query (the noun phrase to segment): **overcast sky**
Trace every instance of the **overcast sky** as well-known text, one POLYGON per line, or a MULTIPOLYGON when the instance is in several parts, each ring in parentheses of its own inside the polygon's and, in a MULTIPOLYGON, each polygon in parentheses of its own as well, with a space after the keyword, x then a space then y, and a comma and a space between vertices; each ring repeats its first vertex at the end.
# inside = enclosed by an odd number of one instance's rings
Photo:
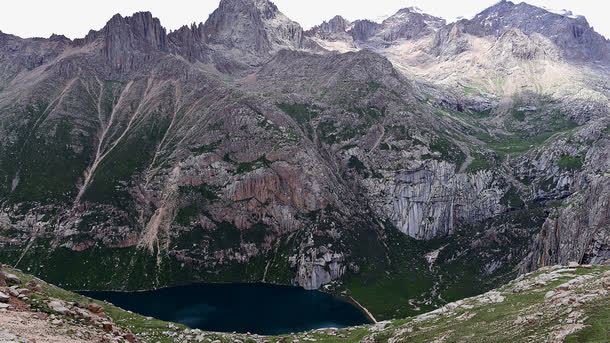
MULTIPOLYGON (((0 17, 0 31, 24 37, 48 37, 53 33, 62 34, 72 38, 81 38, 91 29, 99 30, 114 13, 129 15, 138 11, 151 11, 167 29, 172 30, 193 22, 204 22, 212 11, 217 7, 219 0, 104 0, 100 1, 80 0, 19 0, 15 1, 3 1, 0 17)), ((457 17, 470 18, 485 8, 497 2, 496 0, 319 0, 274 0, 276 4, 283 13, 307 28, 317 24, 338 14, 352 20, 364 18, 378 20, 395 12, 402 7, 416 6, 430 14, 442 17, 452 22, 457 17)), ((526 0, 531 4, 556 9, 568 9, 577 14, 586 16, 590 24, 599 32, 610 38, 610 0, 526 0)))

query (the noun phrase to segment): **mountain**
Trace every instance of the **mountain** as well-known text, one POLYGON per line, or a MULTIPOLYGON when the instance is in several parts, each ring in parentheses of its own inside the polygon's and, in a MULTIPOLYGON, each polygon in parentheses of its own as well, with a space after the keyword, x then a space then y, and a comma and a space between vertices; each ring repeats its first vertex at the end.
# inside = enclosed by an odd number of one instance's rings
POLYGON ((224 44, 229 47, 235 47, 249 51, 270 52, 285 48, 299 48, 303 45, 302 38, 303 30, 299 24, 292 21, 282 14, 274 4, 267 0, 245 1, 223 0, 220 4, 218 9, 211 14, 205 25, 206 36, 209 42, 224 44))
POLYGON ((381 22, 336 18, 306 31, 265 0, 223 0, 207 21, 169 32, 148 12, 110 18, 105 27, 73 41, 61 36, 26 39, 0 33, 0 202, 0 260, 25 269, 63 287, 75 289, 144 289, 191 282, 271 282, 348 293, 380 319, 419 314, 467 296, 480 294, 523 273, 555 263, 605 263, 610 256, 608 184, 610 130, 607 41, 586 24, 586 20, 526 5, 501 2, 469 20, 448 23, 410 7, 381 22))
POLYGON ((494 35, 499 36, 508 28, 518 29, 528 35, 538 33, 550 39, 561 51, 566 59, 581 60, 608 61, 610 42, 591 28, 584 16, 573 16, 570 12, 556 12, 523 3, 515 4, 509 1, 503 0, 475 16, 472 20, 466 21, 465 31, 477 36, 494 35))
POLYGON ((426 14, 414 7, 402 9, 386 19, 381 23, 373 22, 369 20, 358 20, 352 23, 348 22, 344 18, 337 16, 330 20, 305 32, 306 36, 311 37, 315 39, 336 41, 340 40, 356 42, 365 46, 371 46, 375 47, 384 46, 394 41, 418 38, 434 33, 446 24, 443 19, 426 14))
POLYGON ((349 21, 344 18, 340 16, 336 16, 331 19, 322 23, 322 24, 313 27, 304 34, 310 36, 314 36, 318 35, 322 38, 332 39, 332 34, 342 34, 346 33, 351 25, 349 21))
POLYGON ((395 14, 386 19, 381 23, 383 28, 380 33, 381 36, 384 41, 395 41, 399 39, 413 39, 432 34, 445 25, 445 20, 421 12, 418 8, 412 7, 401 9, 395 14))

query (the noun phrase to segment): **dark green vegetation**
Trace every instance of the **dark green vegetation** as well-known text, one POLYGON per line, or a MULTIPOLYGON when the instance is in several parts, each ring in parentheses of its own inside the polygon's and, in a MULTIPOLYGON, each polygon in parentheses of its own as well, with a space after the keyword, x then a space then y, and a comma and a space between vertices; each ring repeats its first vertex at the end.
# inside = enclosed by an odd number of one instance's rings
POLYGON ((123 138, 108 154, 105 159, 101 162, 94 175, 92 183, 83 196, 83 200, 101 203, 106 203, 129 208, 131 204, 131 197, 125 184, 131 183, 134 174, 142 172, 152 159, 155 150, 161 140, 169 122, 162 116, 154 113, 151 117, 160 119, 150 121, 134 130, 131 134, 123 138))
MULTIPOLYGON (((374 314, 377 320, 402 317, 416 314, 432 309, 434 305, 421 305, 419 309, 409 304, 409 301, 423 302, 425 296, 429 296, 435 280, 423 256, 427 248, 426 244, 408 237, 394 229, 388 231, 388 240, 390 244, 385 255, 381 255, 377 252, 356 251, 367 257, 358 272, 347 277, 345 284, 348 294, 354 298, 374 314), (392 264, 388 270, 383 267, 388 261, 392 264)), ((365 249, 376 249, 375 245, 366 243, 364 239, 362 245, 356 248, 365 249)))
POLYGON ((282 103, 277 105, 281 109, 295 120, 300 124, 304 124, 309 122, 320 114, 316 110, 305 104, 290 104, 282 103))
POLYGON ((524 203, 519 193, 514 187, 510 187, 506 193, 504 195, 501 200, 501 203, 511 208, 519 208, 523 207, 524 203))
POLYGON ((486 146, 497 153, 500 157, 505 157, 509 155, 521 155, 536 147, 539 147, 556 134, 569 131, 577 125, 575 123, 571 123, 556 129, 552 128, 535 134, 531 134, 522 132, 511 135, 492 136, 485 133, 478 134, 477 138, 486 143, 486 146))
POLYGON ((445 161, 448 161, 455 164, 459 168, 464 162, 466 158, 465 154, 461 151, 457 145, 453 143, 448 139, 443 137, 439 137, 431 142, 430 149, 436 154, 434 158, 445 161))
POLYGON ((474 173, 478 171, 485 170, 489 170, 493 168, 494 162, 490 161, 490 157, 484 155, 479 153, 478 153, 473 156, 473 158, 474 158, 468 166, 467 165, 466 172, 469 173, 474 173))
POLYGON ((412 239, 395 229, 387 230, 388 238, 387 255, 374 258, 374 252, 359 252, 365 256, 369 256, 359 272, 348 277, 345 286, 349 294, 357 300, 374 314, 378 320, 410 316, 429 311, 445 303, 482 293, 514 278, 516 274, 514 268, 525 256, 530 238, 536 232, 547 216, 543 208, 530 205, 530 208, 523 208, 477 224, 466 227, 455 233, 452 237, 425 242, 412 239), (424 255, 439 248, 438 258, 434 264, 430 264, 425 260, 424 255), (390 268, 384 269, 383 264, 390 263, 390 268), (503 227, 507 228, 498 232, 496 228, 503 227))
POLYGON ((565 154, 561 156, 561 157, 557 162, 557 164, 561 169, 571 171, 576 171, 582 169, 583 162, 581 157, 579 156, 573 156, 565 154))
POLYGON ((179 186, 179 193, 181 198, 186 203, 178 211, 175 218, 175 223, 186 226, 190 224, 198 215, 205 212, 205 207, 219 199, 218 193, 218 189, 206 184, 202 184, 197 186, 179 186))
MULTIPOLYGON (((81 133, 74 132, 72 124, 59 118, 52 121, 47 121, 45 126, 41 128, 41 123, 46 119, 53 106, 45 102, 40 102, 26 107, 25 113, 16 113, 15 115, 26 119, 26 121, 14 123, 22 123, 23 127, 17 130, 21 133, 13 145, 0 150, 0 170, 4 171, 6 178, 12 182, 3 183, 7 188, 8 193, 7 200, 12 203, 17 203, 23 201, 36 201, 49 202, 69 199, 74 191, 74 183, 81 175, 86 166, 87 156, 91 151, 87 149, 78 153, 70 146, 74 141, 86 143, 88 139, 81 133), (52 137, 43 136, 35 133, 40 130, 50 130, 52 137)), ((85 108, 84 110, 88 111, 93 109, 85 108)))
POLYGON ((251 162, 240 163, 237 168, 236 171, 237 174, 245 173, 258 169, 267 167, 266 168, 270 167, 270 163, 271 164, 269 160, 267 160, 265 156, 263 156, 256 160, 251 162))
MULTIPOLYGON (((156 251, 152 253, 140 248, 91 248, 81 252, 73 251, 65 248, 51 249, 40 240, 33 245, 17 266, 29 272, 64 288, 80 290, 136 290, 200 282, 255 282, 263 280, 274 283, 290 284, 291 272, 289 268, 287 245, 283 242, 278 242, 275 250, 252 259, 246 263, 228 262, 213 269, 201 270, 178 261, 175 256, 163 254, 156 256, 156 251), (63 266, 55 269, 54 266, 63 266)), ((235 240, 239 241, 239 232, 227 229, 228 224, 220 224, 224 230, 215 231, 216 236, 212 236, 211 245, 216 248, 232 245, 235 240)), ((10 264, 15 264, 23 249, 3 249, 0 253, 0 259, 10 264)), ((191 249, 194 236, 182 238, 191 249)), ((252 236, 245 239, 256 239, 256 232, 252 236)), ((206 234, 206 240, 211 237, 206 234)))

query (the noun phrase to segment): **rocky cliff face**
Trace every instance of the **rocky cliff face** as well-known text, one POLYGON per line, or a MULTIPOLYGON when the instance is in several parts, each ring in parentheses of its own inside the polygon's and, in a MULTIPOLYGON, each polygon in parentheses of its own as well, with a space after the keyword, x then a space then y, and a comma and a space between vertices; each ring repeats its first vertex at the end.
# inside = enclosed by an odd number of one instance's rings
POLYGON ((202 22, 197 25, 194 23, 190 26, 184 26, 177 30, 172 32, 168 36, 168 40, 172 46, 172 47, 179 55, 183 56, 192 62, 199 61, 206 62, 210 62, 210 53, 207 44, 207 38, 205 32, 205 27, 202 22))
POLYGON ((435 162, 416 170, 400 173, 395 180, 392 215, 393 219, 399 230, 417 239, 430 239, 450 234, 462 223, 475 222, 490 217, 503 211, 503 207, 500 202, 503 192, 498 186, 494 185, 494 176, 487 171, 469 175, 465 174, 456 174, 454 165, 443 162, 439 163, 435 162))
POLYGON ((608 168, 610 168, 610 160, 608 154, 608 136, 599 133, 607 126, 604 121, 593 120, 576 134, 574 140, 561 142, 554 147, 548 155, 540 158, 537 169, 546 171, 545 181, 537 192, 540 198, 566 197, 559 206, 553 208, 534 241, 531 254, 521 265, 522 270, 532 270, 538 267, 560 262, 603 263, 608 260, 610 243, 608 227, 610 210, 608 191, 608 168), (578 156, 573 159, 569 156, 578 156))
POLYGON ((160 22, 157 18, 153 18, 152 14, 148 12, 139 12, 130 17, 123 17, 117 14, 111 18, 103 29, 97 32, 90 32, 84 39, 81 44, 86 45, 96 45, 100 50, 101 57, 103 62, 119 72, 128 72, 139 68, 142 64, 154 59, 155 54, 168 51, 167 37, 165 29, 161 26, 160 22))
POLYGON ((141 288, 195 281, 260 281, 297 284, 310 289, 326 286, 353 290, 365 303, 369 294, 358 287, 365 283, 396 290, 402 299, 391 308, 375 310, 386 316, 411 313, 487 289, 521 270, 573 259, 598 263, 608 258, 607 194, 608 82, 603 64, 595 63, 605 52, 597 34, 588 28, 568 42, 564 29, 583 20, 503 2, 471 20, 450 24, 410 8, 380 23, 363 20, 350 23, 338 17, 305 33, 267 0, 224 0, 207 22, 168 33, 150 13, 113 17, 103 29, 75 42, 58 36, 47 39, 24 39, 0 33, 0 178, 0 258, 73 288, 141 288), (521 13, 540 13, 542 22, 532 21, 521 13), (64 272, 50 267, 68 262, 74 267, 64 272), (100 268, 112 268, 116 275, 95 272, 100 268), (338 46, 349 53, 330 52, 338 46))
POLYGON ((222 0, 218 9, 211 14, 205 25, 206 39, 211 43, 223 45, 229 48, 234 48, 249 52, 268 53, 275 52, 280 49, 285 48, 299 49, 303 43, 303 30, 299 24, 292 21, 282 14, 274 4, 266 0, 222 0))
POLYGON ((333 39, 333 35, 346 33, 351 24, 348 20, 340 16, 336 16, 328 21, 323 22, 323 23, 308 30, 305 34, 309 36, 319 36, 326 39, 333 39))
POLYGON ((0 59, 2 67, 0 69, 0 84, 4 87, 17 76, 20 72, 32 70, 55 59, 70 43, 70 40, 62 36, 53 36, 48 39, 40 39, 38 38, 24 39, 11 35, 0 32, 0 59))
POLYGON ((608 60, 609 46, 607 39, 594 31, 583 16, 573 16, 570 11, 558 13, 524 3, 515 4, 504 0, 480 13, 471 20, 466 22, 466 31, 477 36, 492 35, 500 36, 509 28, 516 28, 527 34, 538 33, 550 39, 560 50, 565 58, 579 60, 608 60))

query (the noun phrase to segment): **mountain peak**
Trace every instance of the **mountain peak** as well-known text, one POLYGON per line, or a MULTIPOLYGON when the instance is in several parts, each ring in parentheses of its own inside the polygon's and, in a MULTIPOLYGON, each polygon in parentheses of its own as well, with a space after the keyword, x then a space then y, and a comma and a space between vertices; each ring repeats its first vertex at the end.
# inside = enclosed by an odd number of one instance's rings
POLYGON ((267 0, 222 0, 217 8, 210 16, 205 24, 206 39, 211 43, 224 45, 230 48, 235 48, 249 52, 267 53, 285 48, 298 48, 302 47, 303 31, 301 26, 281 13, 275 4, 267 0))
POLYGON ((465 29, 468 33, 479 36, 485 36, 490 35, 498 37, 508 30, 515 28, 520 30, 529 35, 536 33, 540 34, 548 38, 559 47, 564 57, 575 60, 605 60, 609 58, 608 43, 605 38, 593 30, 585 18, 581 16, 574 16, 569 10, 555 11, 523 3, 515 4, 509 1, 502 1, 479 13, 471 20, 465 21, 465 29))
POLYGON ((382 38, 386 41, 394 41, 400 39, 408 39, 417 38, 435 32, 445 25, 445 20, 425 13, 416 7, 408 7, 399 10, 393 15, 389 17, 382 22, 383 27, 382 32, 382 38))
POLYGON ((396 12, 399 13, 410 13, 425 14, 419 7, 413 6, 409 6, 411 7, 402 8, 396 12))
POLYGON ((311 36, 316 35, 320 36, 324 38, 329 38, 333 35, 345 33, 348 29, 351 23, 340 15, 337 15, 327 21, 325 21, 321 24, 313 27, 305 33, 311 36))
POLYGON ((80 42, 89 43, 96 41, 101 42, 101 54, 104 61, 119 70, 129 70, 137 64, 148 58, 147 56, 160 51, 168 51, 166 30, 161 24, 158 18, 156 18, 149 12, 137 12, 130 16, 124 17, 120 14, 115 14, 100 31, 92 31, 80 42))
POLYGON ((103 37, 108 41, 122 40, 125 44, 130 44, 134 47, 145 45, 149 45, 149 47, 161 50, 166 50, 166 30, 161 24, 158 18, 154 17, 151 13, 147 12, 136 12, 130 16, 124 17, 118 13, 113 16, 100 31, 92 31, 85 39, 89 41, 103 37))
POLYGON ((382 25, 372 21, 366 19, 364 20, 358 20, 353 23, 352 27, 349 31, 355 41, 359 41, 361 42, 366 41, 370 38, 376 35, 382 27, 382 25))

